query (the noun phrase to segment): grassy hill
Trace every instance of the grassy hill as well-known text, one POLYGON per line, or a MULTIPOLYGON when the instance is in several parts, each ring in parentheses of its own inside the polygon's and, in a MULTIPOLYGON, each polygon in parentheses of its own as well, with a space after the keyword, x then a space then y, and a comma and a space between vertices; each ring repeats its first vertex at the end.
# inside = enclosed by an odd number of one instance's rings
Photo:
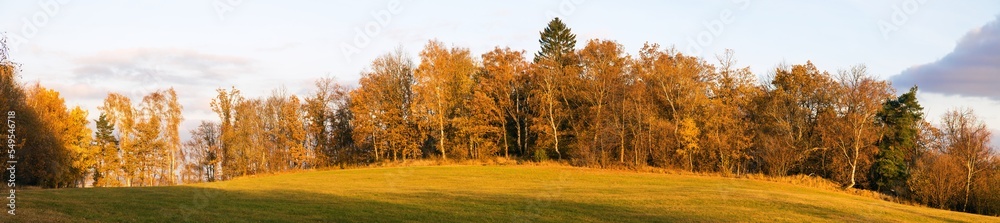
MULTIPOLYGON (((727 222, 738 221, 769 222, 1000 222, 999 218, 904 205, 832 191, 780 183, 741 179, 616 171, 563 167, 502 166, 433 166, 316 171, 236 179, 231 181, 167 187, 24 190, 19 193, 17 222, 272 222, 341 222, 345 221, 414 222, 708 222, 727 222)), ((6 215, 4 221, 13 220, 6 215)))

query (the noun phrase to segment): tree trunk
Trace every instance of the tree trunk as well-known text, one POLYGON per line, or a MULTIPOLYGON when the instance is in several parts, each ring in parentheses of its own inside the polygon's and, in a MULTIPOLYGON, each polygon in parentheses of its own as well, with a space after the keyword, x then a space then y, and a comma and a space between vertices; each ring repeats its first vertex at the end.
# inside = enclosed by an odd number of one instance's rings
POLYGON ((171 153, 169 157, 170 163, 170 167, 169 172, 170 180, 172 184, 176 184, 177 181, 176 180, 174 174, 174 164, 175 160, 174 159, 174 154, 172 150, 171 153))
POLYGON ((515 117, 516 130, 518 135, 517 136, 518 149, 521 151, 521 155, 523 156, 525 148, 523 146, 522 136, 521 129, 521 124, 519 118, 515 117))
POLYGON ((509 149, 508 138, 506 130, 507 121, 506 121, 505 117, 500 117, 503 119, 501 123, 502 125, 501 133, 503 136, 504 148, 504 152, 505 158, 508 158, 509 160, 509 149))
POLYGON ((372 131, 372 139, 373 147, 375 155, 375 161, 378 161, 379 159, 378 144, 375 133, 376 132, 372 131))
POLYGON ((447 159, 447 158, 444 146, 445 142, 445 138, 444 125, 443 117, 439 117, 439 149, 442 154, 442 159, 447 159))
POLYGON ((857 160, 855 159, 856 160, 852 162, 851 167, 851 172, 850 176, 851 180, 850 184, 845 187, 846 188, 853 188, 853 185, 854 187, 856 183, 855 178, 856 174, 857 160))
POLYGON ((559 149, 559 145, 558 130, 555 120, 554 113, 554 93, 550 85, 549 87, 548 106, 549 120, 553 133, 552 132, 554 143, 554 147, 560 160, 561 158, 561 154, 559 149))
POLYGON ((973 162, 969 162, 965 165, 967 165, 967 175, 965 192, 965 196, 963 206, 963 212, 967 210, 967 206, 969 198, 969 195, 971 187, 971 180, 973 173, 974 169, 974 160, 973 162))

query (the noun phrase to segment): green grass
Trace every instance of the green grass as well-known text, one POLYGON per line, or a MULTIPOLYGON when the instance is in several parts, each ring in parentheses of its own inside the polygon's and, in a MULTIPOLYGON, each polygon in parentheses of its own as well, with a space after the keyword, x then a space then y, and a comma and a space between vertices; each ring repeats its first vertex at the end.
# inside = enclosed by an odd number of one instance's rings
MULTIPOLYGON (((765 181, 682 175, 643 173, 563 167, 497 166, 433 166, 316 171, 236 179, 231 181, 167 187, 24 190, 18 193, 17 222, 343 222, 348 221, 389 222, 733 222, 1000 222, 999 218, 904 205, 838 192, 765 181)), ((9 215, 0 219, 11 222, 9 215)))

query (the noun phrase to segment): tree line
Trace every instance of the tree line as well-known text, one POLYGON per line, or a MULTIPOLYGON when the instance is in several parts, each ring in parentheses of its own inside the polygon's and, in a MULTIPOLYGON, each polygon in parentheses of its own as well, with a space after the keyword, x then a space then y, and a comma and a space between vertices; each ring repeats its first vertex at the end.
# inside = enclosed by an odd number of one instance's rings
POLYGON ((581 166, 617 168, 657 167, 737 175, 756 173, 777 176, 802 174, 819 176, 842 184, 846 188, 866 189, 940 208, 995 215, 1000 212, 1000 158, 989 145, 991 131, 970 109, 951 109, 935 125, 926 120, 916 97, 917 87, 898 95, 888 82, 870 74, 863 64, 832 73, 818 69, 811 63, 778 66, 760 79, 747 67, 739 67, 731 49, 711 61, 648 43, 632 56, 613 40, 590 39, 578 50, 576 36, 558 17, 539 33, 541 49, 530 60, 524 51, 499 47, 478 56, 466 49, 431 40, 422 48, 416 61, 399 48, 375 59, 361 75, 357 87, 349 88, 329 78, 318 79, 308 95, 298 96, 279 88, 266 97, 246 98, 236 87, 218 89, 210 104, 219 121, 202 121, 184 143, 178 136, 182 109, 172 88, 153 92, 136 104, 122 94, 110 93, 101 107, 94 132, 88 128, 87 110, 66 108, 58 92, 39 86, 16 83, 16 63, 3 64, 3 105, 22 114, 29 135, 21 138, 30 183, 50 187, 80 186, 90 181, 96 186, 145 186, 223 180, 250 175, 302 169, 353 166, 421 159, 463 160, 504 158, 525 161, 555 160, 581 166))

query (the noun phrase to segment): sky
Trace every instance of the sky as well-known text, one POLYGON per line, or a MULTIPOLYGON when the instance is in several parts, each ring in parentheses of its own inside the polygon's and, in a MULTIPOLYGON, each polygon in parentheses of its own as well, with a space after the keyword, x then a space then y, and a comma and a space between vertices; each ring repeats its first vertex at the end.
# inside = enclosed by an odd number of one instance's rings
POLYGON ((590 39, 615 39, 634 55, 646 43, 654 43, 711 61, 726 49, 734 49, 740 66, 747 66, 759 76, 765 76, 780 64, 801 64, 811 60, 818 68, 832 73, 863 63, 874 76, 891 81, 900 94, 915 84, 921 88, 917 96, 932 124, 951 108, 972 108, 994 131, 994 145, 1000 145, 1000 41, 1000 2, 993 0, 950 1, 928 0, 761 1, 755 0, 695 1, 598 1, 594 0, 430 1, 404 0, 344 1, 169 0, 159 1, 98 0, 94 1, 53 0, 30 1, 0 0, 0 31, 7 34, 11 60, 21 64, 21 80, 38 83, 61 92, 69 106, 80 106, 90 111, 90 119, 97 119, 98 107, 109 92, 118 92, 138 101, 148 92, 174 87, 184 108, 183 137, 201 121, 218 119, 208 106, 217 88, 237 87, 248 97, 264 96, 279 88, 294 94, 308 94, 317 78, 331 77, 351 87, 374 58, 400 47, 414 59, 427 41, 435 39, 456 47, 467 47, 477 56, 499 46, 526 51, 529 58, 539 49, 539 33, 554 16, 562 19, 577 36, 579 49, 590 39))

